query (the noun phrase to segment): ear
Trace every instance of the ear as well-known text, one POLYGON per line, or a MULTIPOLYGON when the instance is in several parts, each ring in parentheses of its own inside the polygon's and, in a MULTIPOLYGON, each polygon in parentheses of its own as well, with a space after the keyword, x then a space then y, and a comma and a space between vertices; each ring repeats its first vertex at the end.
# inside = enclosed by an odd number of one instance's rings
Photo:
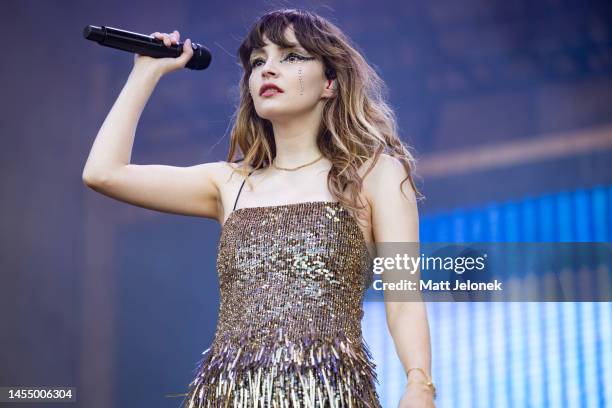
POLYGON ((335 79, 325 79, 324 86, 324 88, 322 96, 324 98, 331 98, 336 96, 337 92, 337 80, 335 79))

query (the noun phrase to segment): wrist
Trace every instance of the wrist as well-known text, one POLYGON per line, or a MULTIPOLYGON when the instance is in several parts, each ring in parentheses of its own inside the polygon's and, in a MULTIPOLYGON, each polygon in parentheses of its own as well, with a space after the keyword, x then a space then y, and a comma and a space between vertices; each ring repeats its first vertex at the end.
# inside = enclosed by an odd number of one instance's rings
POLYGON ((416 390, 422 390, 427 392, 431 394, 433 394, 433 389, 426 383, 422 381, 418 380, 414 380, 406 382, 405 388, 407 389, 416 390))
POLYGON ((131 74, 140 78, 144 79, 148 81, 157 82, 162 78, 162 74, 156 67, 152 65, 142 64, 134 64, 131 74))
POLYGON ((436 389, 431 378, 424 370, 419 367, 414 367, 407 370, 406 373, 408 380, 406 384, 406 388, 413 389, 421 389, 430 393, 435 400, 436 394, 436 389))
POLYGON ((436 399, 436 392, 435 387, 428 386, 424 382, 416 381, 410 381, 406 383, 404 392, 414 397, 418 395, 424 398, 430 399, 434 402, 436 399))

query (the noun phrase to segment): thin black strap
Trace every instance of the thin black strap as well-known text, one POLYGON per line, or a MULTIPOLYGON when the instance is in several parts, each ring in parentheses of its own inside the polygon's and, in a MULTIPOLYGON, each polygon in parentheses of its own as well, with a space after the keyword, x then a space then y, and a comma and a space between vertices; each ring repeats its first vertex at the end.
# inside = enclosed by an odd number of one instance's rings
POLYGON ((243 181, 240 188, 235 200, 234 206, 232 211, 234 211, 236 209, 236 205, 241 192, 243 187, 246 180, 253 172, 252 170, 243 181))

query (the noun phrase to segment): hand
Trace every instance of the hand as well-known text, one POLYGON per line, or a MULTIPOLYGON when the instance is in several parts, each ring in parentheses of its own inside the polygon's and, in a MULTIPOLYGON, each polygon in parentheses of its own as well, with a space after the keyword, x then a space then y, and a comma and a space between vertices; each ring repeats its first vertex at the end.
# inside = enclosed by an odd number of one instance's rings
POLYGON ((398 408, 435 408, 433 394, 430 388, 424 384, 417 382, 414 382, 407 384, 403 395, 399 403, 398 408))
MULTIPOLYGON (((138 54, 135 54, 134 59, 134 67, 146 66, 146 68, 155 70, 160 76, 185 67, 193 55, 190 38, 184 42, 183 47, 182 54, 175 58, 155 58, 138 54)), ((157 32, 155 32, 149 35, 159 39, 163 40, 165 46, 169 47, 173 44, 178 44, 180 37, 180 33, 176 30, 170 34, 157 32)))

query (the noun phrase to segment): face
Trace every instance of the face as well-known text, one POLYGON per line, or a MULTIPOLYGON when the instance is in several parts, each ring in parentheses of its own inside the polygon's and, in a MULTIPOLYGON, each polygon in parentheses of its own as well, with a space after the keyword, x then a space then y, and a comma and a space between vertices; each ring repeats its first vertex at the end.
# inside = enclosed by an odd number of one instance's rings
POLYGON ((285 32, 285 38, 297 46, 292 49, 282 49, 264 37, 265 46, 261 49, 253 50, 250 61, 252 71, 249 80, 249 88, 257 114, 262 118, 270 120, 286 118, 315 109, 317 105, 325 101, 325 99, 333 96, 334 80, 330 84, 324 74, 324 66, 320 58, 306 51, 298 42, 290 25, 285 32), (261 95, 260 88, 265 83, 271 83, 279 87, 283 92, 267 92, 261 95))

